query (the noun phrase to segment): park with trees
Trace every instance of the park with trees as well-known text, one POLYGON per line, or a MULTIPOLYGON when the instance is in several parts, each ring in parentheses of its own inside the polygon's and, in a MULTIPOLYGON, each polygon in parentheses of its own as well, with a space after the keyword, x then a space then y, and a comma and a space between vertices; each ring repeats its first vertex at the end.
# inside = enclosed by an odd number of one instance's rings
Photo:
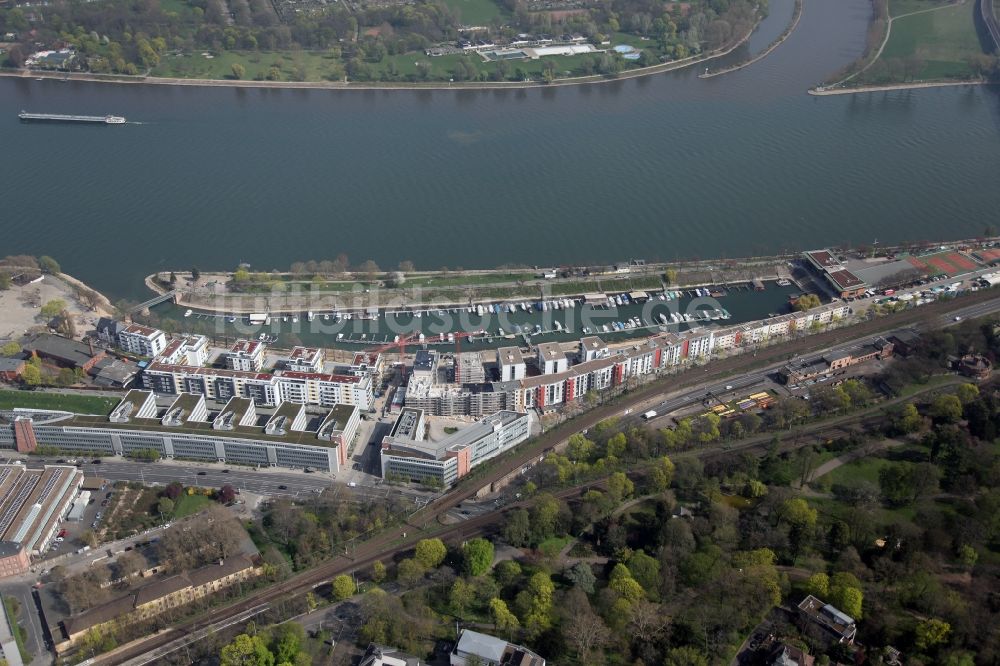
POLYGON ((6 52, 6 66, 20 67, 39 44, 71 46, 77 54, 69 67, 89 73, 268 81, 408 81, 549 81, 567 76, 615 75, 627 69, 678 60, 731 45, 747 35, 767 6, 747 0, 697 0, 681 10, 675 2, 624 0, 578 8, 571 12, 548 11, 527 0, 484 0, 487 17, 471 31, 462 27, 479 17, 462 17, 467 3, 450 0, 425 0, 409 3, 362 2, 351 5, 308 2, 268 3, 261 0, 152 0, 139 4, 116 0, 99 3, 59 3, 48 6, 43 18, 21 7, 0 8, 0 31, 15 33, 19 41, 6 52), (502 44, 523 33, 546 35, 578 34, 602 50, 588 54, 513 63, 503 59, 494 62, 458 52, 431 58, 424 55, 426 49, 465 38, 502 44), (605 43, 634 45, 640 52, 639 60, 627 60, 605 43))

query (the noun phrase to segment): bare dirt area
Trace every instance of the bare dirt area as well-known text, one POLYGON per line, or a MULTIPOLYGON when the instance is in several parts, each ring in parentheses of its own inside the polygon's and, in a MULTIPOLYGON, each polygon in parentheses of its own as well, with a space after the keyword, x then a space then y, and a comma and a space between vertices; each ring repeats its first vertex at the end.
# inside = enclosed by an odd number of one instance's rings
POLYGON ((82 284, 67 276, 45 275, 41 281, 22 285, 13 284, 8 290, 0 291, 0 341, 16 340, 33 329, 44 328, 47 323, 41 315, 41 307, 50 301, 60 300, 65 303, 67 312, 72 316, 78 337, 93 329, 100 317, 112 315, 110 304, 102 297, 94 308, 82 303, 77 296, 73 284, 82 284))

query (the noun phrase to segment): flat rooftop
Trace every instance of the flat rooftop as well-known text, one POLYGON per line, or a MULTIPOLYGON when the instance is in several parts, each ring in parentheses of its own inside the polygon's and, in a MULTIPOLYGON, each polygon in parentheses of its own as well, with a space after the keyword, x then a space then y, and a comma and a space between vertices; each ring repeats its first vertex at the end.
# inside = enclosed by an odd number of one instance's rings
POLYGON ((828 273, 829 279, 840 288, 845 289, 859 288, 867 284, 862 279, 847 269, 833 271, 828 273))
POLYGON ((430 372, 433 368, 436 354, 432 351, 428 350, 418 350, 416 353, 413 368, 414 371, 430 372))
POLYGON ((805 251, 805 255, 817 265, 823 268, 829 268, 841 265, 840 261, 828 250, 823 250, 805 251))
POLYGON ((323 436, 329 436, 335 433, 343 432, 347 426, 348 422, 359 408, 355 406, 343 404, 338 404, 334 406, 323 420, 318 430, 318 435, 323 436))
POLYGON ((310 361, 320 353, 320 349, 315 347, 307 347, 295 346, 291 351, 288 358, 291 360, 301 361, 299 360, 310 361))
POLYGON ((566 353, 560 343, 552 342, 547 342, 543 343, 539 343, 536 348, 540 356, 543 361, 556 361, 565 359, 566 353))
POLYGON ((394 424, 389 436, 393 438, 412 440, 419 440, 423 435, 416 430, 423 414, 422 410, 406 407, 404 407, 401 411, 399 416, 394 424))
POLYGON ((443 460, 449 451, 458 451, 472 444, 493 432, 495 428, 508 425, 520 418, 526 418, 526 414, 512 411, 503 410, 485 418, 458 431, 438 441, 424 440, 405 440, 393 437, 390 440, 389 455, 411 456, 436 460, 443 460))
POLYGON ((498 363, 501 365, 515 365, 524 363, 521 351, 518 347, 502 347, 497 349, 497 353, 498 363))

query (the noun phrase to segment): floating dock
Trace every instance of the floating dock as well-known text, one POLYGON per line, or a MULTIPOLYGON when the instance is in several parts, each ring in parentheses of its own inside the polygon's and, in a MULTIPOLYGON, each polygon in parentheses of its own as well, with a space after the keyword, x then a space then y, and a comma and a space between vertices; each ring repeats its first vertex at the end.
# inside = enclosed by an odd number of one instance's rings
POLYGON ((74 115, 60 114, 36 113, 30 113, 22 111, 18 115, 20 120, 28 122, 55 122, 78 123, 105 124, 111 125, 118 124, 125 124, 126 120, 124 117, 111 115, 103 116, 74 115))

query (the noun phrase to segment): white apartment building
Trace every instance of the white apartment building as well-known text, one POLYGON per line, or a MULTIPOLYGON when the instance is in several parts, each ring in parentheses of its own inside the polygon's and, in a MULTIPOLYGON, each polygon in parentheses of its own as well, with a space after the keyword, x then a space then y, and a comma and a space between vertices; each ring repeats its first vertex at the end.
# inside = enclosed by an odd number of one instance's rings
POLYGON ((206 336, 200 335, 193 335, 171 340, 158 356, 156 360, 169 364, 187 365, 197 367, 202 366, 208 361, 208 340, 206 336))
POLYGON ((167 345, 167 340, 165 335, 162 331, 137 324, 131 324, 119 332, 119 345, 123 350, 135 354, 152 357, 159 355, 167 345))
POLYGON ((566 353, 562 348, 561 344, 552 342, 538 344, 536 348, 537 356, 537 365, 542 374, 546 375, 564 372, 569 368, 569 361, 566 353))
POLYGON ((497 349, 497 363, 500 370, 500 382, 523 380, 526 375, 526 366, 519 347, 502 347, 497 349))
POLYGON ((228 369, 246 372, 256 372, 262 370, 264 359, 264 343, 253 340, 240 340, 235 343, 228 352, 223 353, 226 366, 228 369))

